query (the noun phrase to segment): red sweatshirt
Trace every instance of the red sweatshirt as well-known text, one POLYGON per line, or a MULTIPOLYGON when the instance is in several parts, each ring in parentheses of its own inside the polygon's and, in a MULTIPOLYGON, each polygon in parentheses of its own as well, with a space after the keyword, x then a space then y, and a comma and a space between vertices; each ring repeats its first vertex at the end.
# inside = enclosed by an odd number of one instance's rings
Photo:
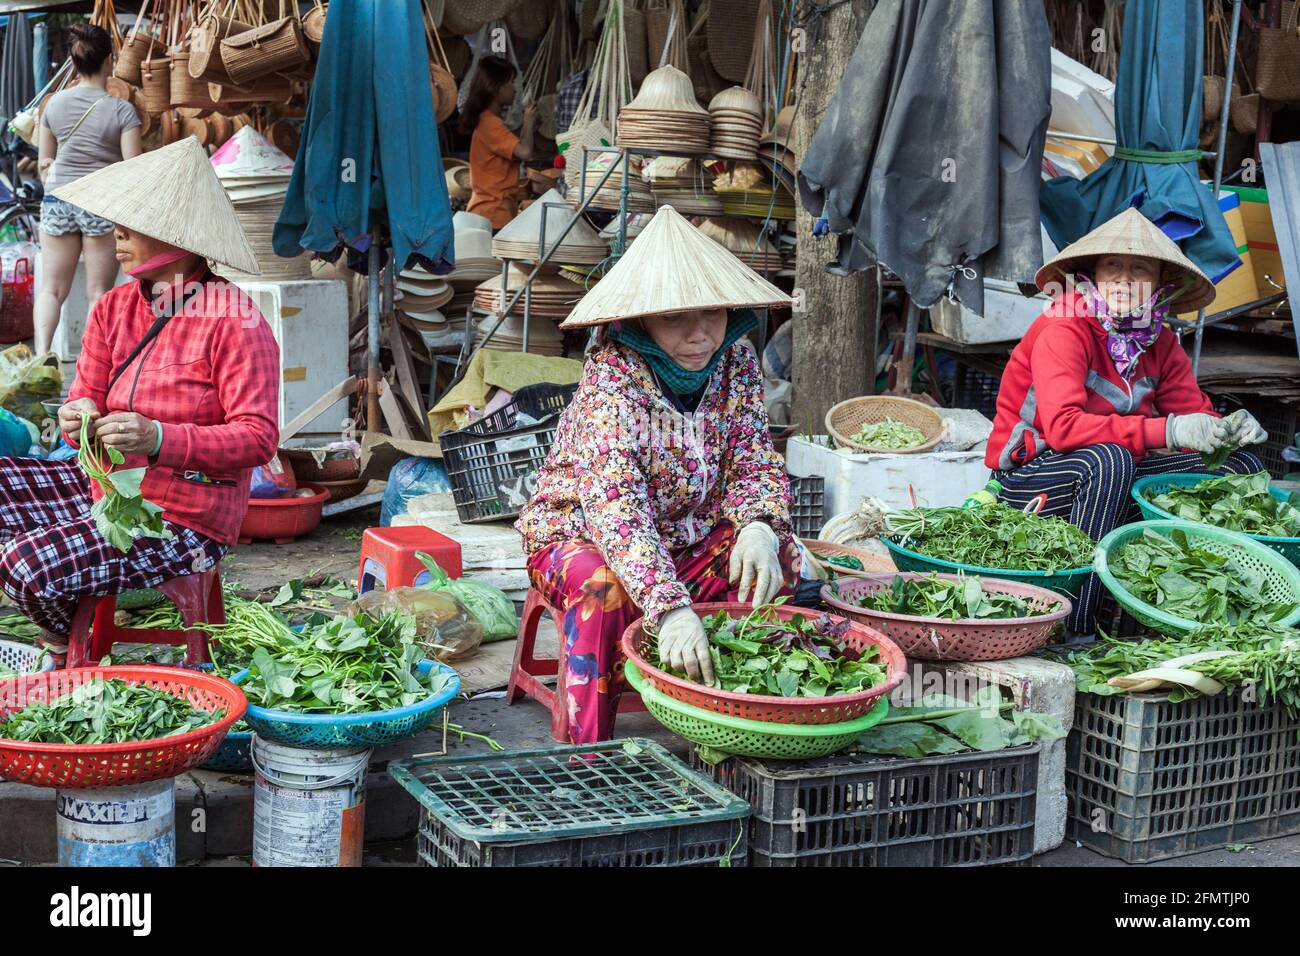
POLYGON ((1119 375, 1106 350, 1107 333, 1092 315, 1085 298, 1075 292, 1057 298, 1035 322, 1013 351, 1001 381, 993 431, 987 446, 986 463, 991 469, 1004 470, 1023 465, 1045 450, 1067 453, 1093 444, 1112 443, 1125 447, 1140 461, 1149 451, 1166 448, 1165 415, 1203 412, 1214 414, 1210 399, 1199 389, 1187 357, 1174 333, 1166 327, 1139 359, 1137 369, 1129 383, 1119 375))
POLYGON ((126 283, 105 294, 91 309, 69 399, 90 398, 102 414, 129 410, 163 423, 163 444, 156 458, 127 456, 122 468, 149 466, 142 487, 144 497, 164 507, 164 517, 225 544, 234 544, 247 508, 251 469, 272 460, 278 445, 279 348, 272 331, 259 311, 237 286, 208 274, 203 289, 173 317, 106 393, 110 378, 153 324, 154 314, 139 282, 126 283))

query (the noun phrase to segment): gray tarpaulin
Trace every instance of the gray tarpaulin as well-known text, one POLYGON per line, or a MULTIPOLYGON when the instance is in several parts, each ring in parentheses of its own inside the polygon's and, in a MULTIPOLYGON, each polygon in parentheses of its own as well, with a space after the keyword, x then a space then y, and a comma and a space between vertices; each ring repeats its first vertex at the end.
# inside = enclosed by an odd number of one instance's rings
POLYGON ((33 36, 25 14, 19 13, 9 17, 4 33, 3 46, 0 50, 0 122, 6 122, 22 110, 35 95, 34 76, 32 69, 33 36))
POLYGON ((1042 261, 1038 195, 1042 152, 1050 113, 1050 37, 1043 4, 1017 0, 879 0, 834 97, 810 145, 798 175, 801 200, 814 216, 824 215, 830 232, 839 235, 839 256, 830 271, 844 273, 870 268, 878 261, 900 276, 913 300, 923 309, 933 305, 948 288, 969 308, 982 314, 984 276, 1029 284, 1042 261))

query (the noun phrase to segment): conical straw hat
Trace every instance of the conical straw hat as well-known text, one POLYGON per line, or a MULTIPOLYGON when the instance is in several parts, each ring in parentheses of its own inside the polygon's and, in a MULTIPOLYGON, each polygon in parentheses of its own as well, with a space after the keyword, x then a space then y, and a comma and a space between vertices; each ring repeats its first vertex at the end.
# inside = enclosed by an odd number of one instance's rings
POLYGON ((560 327, 565 328, 587 327, 640 316, 675 313, 695 309, 753 307, 793 304, 790 297, 740 261, 720 244, 705 236, 670 206, 662 207, 600 282, 584 296, 560 327))
POLYGON ((1040 268, 1035 277, 1036 286, 1045 292, 1051 284, 1062 290, 1069 288, 1068 276, 1091 264, 1098 256, 1122 254, 1153 258, 1167 264, 1165 279, 1179 287, 1191 280, 1190 287, 1171 301, 1171 310, 1179 313, 1194 311, 1211 303, 1216 295, 1216 289, 1203 272, 1182 253, 1177 244, 1135 208, 1130 207, 1065 248, 1040 268))
POLYGON ((262 272, 230 200, 197 139, 190 137, 104 168, 55 189, 55 197, 139 233, 255 276, 262 272))
POLYGON ((603 255, 608 245, 585 220, 581 218, 556 189, 551 189, 530 205, 497 233, 494 239, 494 249, 499 246, 518 247, 536 253, 545 207, 546 245, 548 251, 570 222, 576 220, 555 252, 557 261, 563 261, 563 252, 568 249, 597 250, 603 255))

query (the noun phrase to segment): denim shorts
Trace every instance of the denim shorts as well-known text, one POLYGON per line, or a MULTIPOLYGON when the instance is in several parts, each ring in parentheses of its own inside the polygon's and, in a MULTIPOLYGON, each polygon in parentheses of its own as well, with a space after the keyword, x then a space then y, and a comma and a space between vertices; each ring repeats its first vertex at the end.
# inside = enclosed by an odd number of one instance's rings
POLYGON ((40 226, 42 232, 55 237, 76 233, 91 237, 98 237, 111 232, 114 228, 113 222, 93 215, 81 208, 48 195, 42 199, 40 226))

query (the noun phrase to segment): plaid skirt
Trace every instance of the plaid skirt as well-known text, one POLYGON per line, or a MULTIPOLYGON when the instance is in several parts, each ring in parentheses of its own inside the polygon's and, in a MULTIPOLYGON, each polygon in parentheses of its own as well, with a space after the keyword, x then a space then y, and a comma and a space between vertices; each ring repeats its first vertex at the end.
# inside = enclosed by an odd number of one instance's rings
POLYGON ((81 597, 115 594, 128 589, 152 587, 170 578, 208 570, 221 560, 228 548, 193 530, 168 521, 164 524, 175 536, 169 539, 139 538, 125 555, 102 538, 90 513, 92 503, 89 480, 75 462, 20 458, 0 458, 0 587, 27 617, 51 634, 61 637, 68 633, 76 606, 81 597))

